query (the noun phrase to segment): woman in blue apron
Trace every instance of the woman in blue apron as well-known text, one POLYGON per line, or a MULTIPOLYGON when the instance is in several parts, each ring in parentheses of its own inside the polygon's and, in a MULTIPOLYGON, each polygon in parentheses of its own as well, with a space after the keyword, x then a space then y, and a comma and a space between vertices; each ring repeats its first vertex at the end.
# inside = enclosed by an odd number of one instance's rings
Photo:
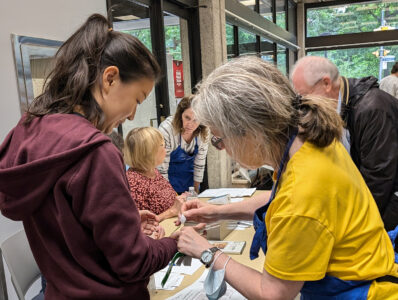
POLYGON ((193 228, 185 227, 177 233, 179 251, 201 259, 206 265, 211 267, 205 289, 209 299, 218 299, 225 291, 225 281, 249 299, 292 299, 300 292, 302 299, 332 300, 398 299, 398 284, 393 283, 398 276, 393 245, 384 227, 375 202, 363 179, 341 143, 342 121, 328 100, 309 96, 303 98, 295 93, 287 79, 274 66, 254 57, 246 57, 231 61, 215 70, 201 85, 193 103, 193 109, 198 119, 210 128, 212 133, 218 137, 214 142, 218 149, 223 149, 242 165, 254 169, 265 164, 275 168, 273 189, 246 201, 220 206, 214 206, 195 201, 184 203, 182 213, 187 221, 210 222, 222 219, 252 219, 256 230, 250 250, 250 259, 258 259, 260 248, 265 256, 262 274, 235 261, 211 246, 208 241, 195 232, 193 228))
POLYGON ((162 165, 158 168, 160 172, 171 184, 176 192, 180 194, 188 190, 192 185, 198 193, 199 186, 203 179, 208 147, 208 131, 206 127, 198 123, 191 108, 192 96, 187 96, 181 100, 177 108, 175 115, 168 117, 165 121, 160 124, 159 129, 162 133, 165 139, 166 157, 162 165))

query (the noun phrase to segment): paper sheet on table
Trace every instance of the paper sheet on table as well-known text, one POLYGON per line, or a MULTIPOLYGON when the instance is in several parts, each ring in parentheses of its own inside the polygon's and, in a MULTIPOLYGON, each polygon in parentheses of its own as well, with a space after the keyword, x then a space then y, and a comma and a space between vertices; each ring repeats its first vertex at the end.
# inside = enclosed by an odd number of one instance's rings
POLYGON ((161 282, 164 277, 166 273, 167 272, 158 271, 160 272, 158 272, 154 274, 155 280, 155 286, 157 290, 162 290, 160 289, 167 290, 173 290, 180 285, 184 277, 184 275, 170 273, 169 277, 164 287, 161 286, 161 282))
POLYGON ((221 188, 217 189, 208 189, 197 196, 200 197, 216 197, 229 194, 232 198, 237 197, 241 197, 250 196, 255 192, 256 188, 221 188))
MULTIPOLYGON (((177 266, 178 265, 173 266, 171 273, 183 274, 187 275, 191 275, 195 273, 203 264, 201 263, 199 259, 197 259, 193 258, 192 261, 191 266, 183 266, 185 265, 177 266)), ((165 267, 165 268, 159 271, 160 272, 166 272, 168 268, 168 266, 165 267)))
MULTIPOLYGON (((204 290, 204 282, 207 275, 208 270, 205 270, 199 279, 188 287, 166 300, 208 300, 206 294, 204 290)), ((243 300, 247 299, 227 283, 227 290, 224 296, 221 297, 220 300, 243 300)))

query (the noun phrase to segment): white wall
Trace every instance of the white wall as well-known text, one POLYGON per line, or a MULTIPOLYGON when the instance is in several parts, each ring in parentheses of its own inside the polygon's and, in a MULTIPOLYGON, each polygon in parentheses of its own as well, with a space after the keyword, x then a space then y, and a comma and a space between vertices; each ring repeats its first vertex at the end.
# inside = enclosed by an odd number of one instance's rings
MULTIPOLYGON (((10 35, 12 33, 27 36, 57 40, 64 40, 74 32, 85 20, 91 13, 97 13, 106 14, 106 0, 37 0, 33 1, 29 0, 2 0, 3 7, 0 11, 0 68, 1 72, 0 89, 0 142, 2 142, 8 133, 16 124, 20 117, 20 112, 15 68, 10 35)), ((6 238, 21 228, 21 224, 17 222, 13 222, 0 215, 0 243, 6 238)), ((16 299, 14 295, 10 295, 10 299, 16 299)), ((8 287, 11 287, 8 280, 8 287)))

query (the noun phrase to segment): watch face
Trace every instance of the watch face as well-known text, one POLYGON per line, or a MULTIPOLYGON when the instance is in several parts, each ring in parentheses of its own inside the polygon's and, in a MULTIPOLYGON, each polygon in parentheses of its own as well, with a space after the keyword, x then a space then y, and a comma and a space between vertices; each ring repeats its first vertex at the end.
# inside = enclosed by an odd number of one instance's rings
POLYGON ((204 263, 208 263, 212 260, 213 256, 213 253, 209 251, 204 251, 201 256, 201 258, 204 263))

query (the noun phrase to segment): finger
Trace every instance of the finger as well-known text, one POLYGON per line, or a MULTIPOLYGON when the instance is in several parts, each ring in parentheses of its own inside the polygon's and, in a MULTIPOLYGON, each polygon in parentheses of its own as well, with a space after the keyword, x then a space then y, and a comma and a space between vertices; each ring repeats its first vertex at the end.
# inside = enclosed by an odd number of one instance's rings
POLYGON ((157 226, 158 226, 159 222, 158 222, 154 219, 153 219, 150 218, 145 221, 149 224, 151 224, 157 226))
POLYGON ((198 208, 199 207, 198 200, 190 200, 192 201, 184 202, 181 209, 181 210, 184 214, 185 211, 188 211, 192 209, 198 208))
POLYGON ((152 225, 148 224, 145 226, 144 225, 144 230, 147 230, 152 231, 150 232, 156 231, 156 227, 152 225))
POLYGON ((144 229, 143 232, 144 234, 149 236, 152 235, 153 231, 146 229, 144 229))
POLYGON ((195 221, 199 222, 202 221, 202 214, 201 214, 199 209, 195 208, 197 209, 186 210, 188 211, 182 212, 185 217, 187 221, 195 221))
POLYGON ((163 238, 165 235, 165 230, 161 227, 158 233, 159 238, 163 238))
POLYGON ((200 223, 192 227, 197 231, 200 231, 204 229, 206 227, 206 223, 200 223))
POLYGON ((172 238, 176 240, 178 240, 181 234, 181 231, 177 231, 173 232, 170 236, 170 238, 172 238))
POLYGON ((158 219, 156 215, 152 212, 148 210, 143 210, 142 209, 141 214, 146 216, 147 217, 151 219, 156 219, 154 220, 158 219))

